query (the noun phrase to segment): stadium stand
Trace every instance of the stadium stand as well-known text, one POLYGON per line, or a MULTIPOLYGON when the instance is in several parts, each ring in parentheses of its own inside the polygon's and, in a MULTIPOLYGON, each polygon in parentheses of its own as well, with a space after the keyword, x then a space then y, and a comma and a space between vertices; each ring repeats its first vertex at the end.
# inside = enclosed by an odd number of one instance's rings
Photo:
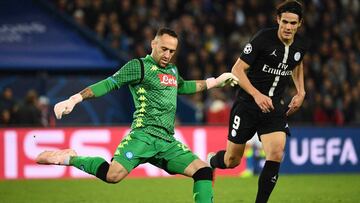
MULTIPOLYGON (((50 6, 55 7, 57 12, 76 23, 76 30, 88 30, 93 37, 103 46, 109 47, 116 52, 116 58, 124 60, 145 55, 150 51, 149 45, 156 29, 162 26, 168 26, 174 28, 180 36, 180 48, 175 59, 182 74, 186 79, 203 78, 230 70, 232 65, 241 52, 244 45, 258 29, 275 25, 275 18, 274 7, 278 1, 257 1, 235 0, 231 1, 215 0, 211 1, 201 0, 182 1, 178 0, 157 0, 153 1, 141 0, 134 1, 124 0, 52 0, 50 6)), ((302 108, 299 112, 289 119, 293 122, 299 124, 334 125, 360 125, 360 27, 360 3, 356 0, 336 0, 332 1, 318 0, 305 0, 305 18, 300 33, 311 39, 312 45, 304 61, 306 87, 307 95, 302 108)), ((193 116, 189 120, 185 115, 178 120, 183 123, 208 123, 207 115, 211 115, 210 110, 215 108, 212 93, 186 97, 183 107, 193 116)), ((85 124, 105 124, 125 123, 131 121, 131 109, 123 110, 128 119, 107 119, 112 115, 98 116, 99 112, 90 112, 84 110, 93 119, 76 118, 67 122, 85 124)), ((106 71, 98 69, 92 74, 77 71, 73 71, 74 82, 83 78, 81 85, 88 84, 114 71, 117 67, 113 67, 106 71)), ((230 105, 234 92, 230 87, 223 91, 222 99, 226 106, 230 105)), ((58 97, 47 93, 47 89, 39 93, 49 95, 51 105, 60 99, 58 97)), ((62 81, 62 77, 58 75, 44 74, 54 82, 62 81)), ((118 98, 125 97, 112 97, 109 105, 116 103, 114 109, 121 109, 122 105, 114 102, 118 98)), ((294 93, 294 88, 289 88, 287 96, 294 93)), ((1 83, 0 88, 4 89, 7 84, 1 83)), ((2 20, 0 27, 7 21, 2 20)), ((40 5, 45 1, 36 1, 40 5)), ((292 97, 288 96, 287 101, 292 97)))

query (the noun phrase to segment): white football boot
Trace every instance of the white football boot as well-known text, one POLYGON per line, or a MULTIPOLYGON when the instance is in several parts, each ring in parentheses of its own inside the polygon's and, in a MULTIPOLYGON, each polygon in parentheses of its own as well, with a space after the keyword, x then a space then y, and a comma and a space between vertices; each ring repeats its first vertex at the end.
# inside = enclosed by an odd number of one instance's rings
POLYGON ((35 160, 37 164, 56 165, 69 165, 69 161, 71 156, 77 156, 77 153, 72 149, 63 149, 65 150, 51 151, 45 151, 41 153, 37 156, 35 160))

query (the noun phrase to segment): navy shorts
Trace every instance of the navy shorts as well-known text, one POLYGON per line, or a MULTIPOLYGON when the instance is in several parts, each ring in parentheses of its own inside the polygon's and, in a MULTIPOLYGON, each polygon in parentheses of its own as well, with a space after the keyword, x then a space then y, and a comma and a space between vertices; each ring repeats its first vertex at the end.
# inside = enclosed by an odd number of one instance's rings
POLYGON ((278 131, 282 131, 289 135, 290 135, 288 126, 286 113, 287 107, 279 101, 273 103, 275 109, 268 113, 263 113, 259 107, 253 102, 248 102, 241 100, 237 100, 233 105, 231 110, 229 126, 228 127, 228 140, 234 143, 239 144, 245 144, 249 140, 257 133, 259 137, 259 141, 261 135, 278 131))

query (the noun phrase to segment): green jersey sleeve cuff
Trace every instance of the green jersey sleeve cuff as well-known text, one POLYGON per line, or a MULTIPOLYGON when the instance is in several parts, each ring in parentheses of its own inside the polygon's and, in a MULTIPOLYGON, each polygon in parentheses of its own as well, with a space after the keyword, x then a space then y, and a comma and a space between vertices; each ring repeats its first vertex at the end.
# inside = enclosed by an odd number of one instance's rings
POLYGON ((179 85, 178 92, 180 94, 192 94, 196 92, 196 81, 192 80, 190 81, 184 81, 180 87, 179 85))

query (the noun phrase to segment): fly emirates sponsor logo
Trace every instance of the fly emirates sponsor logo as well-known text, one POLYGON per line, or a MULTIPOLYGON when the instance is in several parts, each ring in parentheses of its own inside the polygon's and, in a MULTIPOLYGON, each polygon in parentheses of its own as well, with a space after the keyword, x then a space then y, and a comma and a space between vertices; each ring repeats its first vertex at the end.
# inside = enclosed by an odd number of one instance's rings
POLYGON ((262 69, 263 72, 270 73, 270 74, 283 76, 292 75, 292 70, 286 70, 288 66, 287 64, 279 63, 278 67, 277 68, 273 68, 266 64, 265 63, 262 69))
POLYGON ((172 86, 177 87, 177 81, 175 76, 168 74, 159 74, 158 76, 160 80, 160 83, 163 85, 168 86, 172 86))

